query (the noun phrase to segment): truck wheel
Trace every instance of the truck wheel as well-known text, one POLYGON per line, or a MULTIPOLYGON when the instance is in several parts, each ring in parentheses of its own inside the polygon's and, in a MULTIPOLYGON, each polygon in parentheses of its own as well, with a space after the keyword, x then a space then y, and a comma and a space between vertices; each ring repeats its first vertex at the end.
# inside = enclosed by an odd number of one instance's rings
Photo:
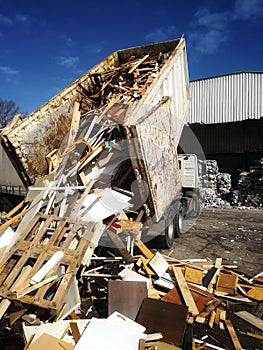
POLYGON ((174 218, 174 238, 178 238, 182 235, 183 231, 183 224, 185 213, 185 209, 181 202, 178 207, 177 213, 176 214, 174 218))
POLYGON ((178 218, 178 209, 179 211, 182 206, 180 205, 182 204, 174 203, 170 206, 167 216, 165 220, 165 228, 163 232, 158 236, 156 237, 157 239, 158 248, 161 249, 169 249, 172 247, 174 240, 175 237, 179 237, 178 234, 179 223, 178 218))

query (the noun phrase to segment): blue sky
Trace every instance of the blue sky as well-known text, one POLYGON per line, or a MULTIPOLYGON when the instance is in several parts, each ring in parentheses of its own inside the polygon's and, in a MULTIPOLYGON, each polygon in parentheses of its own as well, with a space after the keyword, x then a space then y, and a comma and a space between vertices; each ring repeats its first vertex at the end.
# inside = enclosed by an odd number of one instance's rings
POLYGON ((184 35, 186 40, 190 80, 242 71, 263 71, 263 47, 262 43, 263 21, 263 0, 190 0, 161 0, 108 1, 68 0, 12 0, 6 1, 0 0, 0 98, 15 101, 21 111, 27 114, 33 111, 89 69, 115 50, 178 38, 184 35))

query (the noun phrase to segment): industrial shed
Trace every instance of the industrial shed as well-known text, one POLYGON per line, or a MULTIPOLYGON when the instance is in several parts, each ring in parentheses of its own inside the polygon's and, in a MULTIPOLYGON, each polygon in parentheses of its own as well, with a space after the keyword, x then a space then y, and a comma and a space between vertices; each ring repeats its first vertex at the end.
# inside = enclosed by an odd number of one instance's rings
POLYGON ((196 80, 190 82, 191 99, 191 103, 187 119, 187 125, 184 129, 181 140, 181 145, 183 150, 188 153, 200 153, 204 152, 206 159, 213 159, 217 160, 221 171, 231 173, 234 187, 236 187, 239 174, 241 170, 249 170, 250 166, 256 166, 256 161, 263 157, 263 72, 241 72, 237 73, 229 74, 196 80))

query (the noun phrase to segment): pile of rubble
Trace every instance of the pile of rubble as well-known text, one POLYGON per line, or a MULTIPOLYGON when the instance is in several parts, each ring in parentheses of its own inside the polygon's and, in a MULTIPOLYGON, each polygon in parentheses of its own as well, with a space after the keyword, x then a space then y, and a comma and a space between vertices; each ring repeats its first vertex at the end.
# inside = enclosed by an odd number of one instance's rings
POLYGON ((239 177, 238 188, 238 200, 240 205, 244 206, 259 207, 263 208, 263 158, 261 158, 256 166, 251 167, 249 172, 241 172, 239 177))
POLYGON ((111 136, 122 136, 120 129, 110 126, 99 131, 95 130, 89 140, 97 146, 91 151, 90 146, 85 143, 84 151, 79 148, 80 142, 68 145, 62 155, 57 151, 49 161, 51 173, 40 179, 30 188, 26 199, 6 215, 0 228, 1 235, 0 246, 2 251, 0 281, 0 316, 6 325, 4 335, 8 333, 14 338, 13 328, 19 325, 26 343, 19 347, 29 350, 38 350, 48 346, 53 349, 70 349, 83 350, 88 347, 94 350, 124 348, 128 350, 177 349, 228 349, 232 346, 236 349, 241 349, 243 344, 250 343, 253 349, 259 348, 263 338, 263 326, 260 311, 263 297, 262 274, 249 278, 235 272, 235 266, 224 265, 220 257, 214 263, 208 259, 177 260, 147 247, 141 239, 142 212, 133 210, 133 196, 124 186, 129 168, 126 164, 112 177, 112 165, 119 154, 118 148, 111 136), (100 142, 109 143, 111 147, 102 146, 100 142), (75 159, 76 154, 81 154, 81 160, 75 159))
POLYGON ((206 160, 202 161, 200 160, 201 175, 200 178, 200 196, 201 202, 203 207, 224 207, 230 205, 230 201, 225 199, 226 196, 231 193, 231 175, 227 173, 223 173, 219 171, 218 164, 216 160, 206 160))
POLYGON ((250 207, 263 208, 263 159, 261 159, 256 166, 250 168, 248 172, 244 171, 240 173, 238 183, 238 189, 234 191, 231 185, 231 175, 228 173, 220 173, 218 164, 216 160, 210 160, 200 161, 200 199, 203 207, 227 207, 231 206, 246 207, 250 207))
MULTIPOLYGON (((19 324, 25 343, 12 348, 9 342, 8 349, 17 349, 38 350, 48 346, 53 349, 71 349, 82 350, 89 348, 94 350, 123 348, 133 350, 214 349, 220 350, 234 348, 259 349, 263 341, 263 322, 261 318, 263 294, 263 284, 262 273, 250 278, 235 272, 236 266, 225 265, 220 257, 214 262, 209 259, 194 259, 178 260, 154 250, 150 250, 138 237, 138 227, 133 227, 133 222, 125 221, 123 212, 118 225, 95 224, 88 226, 75 218, 67 221, 57 216, 38 212, 34 218, 2 260, 0 279, 0 291, 2 298, 0 305, 1 322, 6 324, 1 348, 8 348, 3 339, 9 340, 14 337, 13 329, 19 324), (130 226, 123 237, 122 223, 130 226), (127 237, 135 238, 133 248, 127 237)), ((1 244, 7 241, 7 236, 13 233, 9 225, 1 237, 1 244)), ((18 215, 14 212, 8 214, 9 220, 18 215)), ((29 207, 25 217, 33 209, 29 207)))

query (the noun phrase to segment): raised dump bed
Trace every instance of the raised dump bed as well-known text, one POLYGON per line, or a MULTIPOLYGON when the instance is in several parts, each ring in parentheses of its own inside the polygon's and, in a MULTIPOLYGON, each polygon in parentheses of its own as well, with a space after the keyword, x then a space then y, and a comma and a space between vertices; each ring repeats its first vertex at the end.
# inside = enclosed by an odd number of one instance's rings
MULTIPOLYGON (((28 186, 34 183, 36 178, 47 174, 48 169, 46 156, 55 150, 60 148, 63 140, 68 144, 77 136, 88 139, 89 130, 96 131, 96 126, 101 127, 112 125, 120 125, 126 141, 130 146, 128 150, 128 156, 132 165, 134 178, 140 183, 144 182, 146 189, 146 195, 142 195, 140 206, 144 210, 146 218, 152 218, 158 222, 161 218, 174 216, 179 209, 182 187, 177 158, 177 148, 190 101, 188 71, 185 42, 183 38, 170 41, 116 51, 103 60, 23 120, 12 122, 1 132, 1 142, 24 184, 28 186), (79 124, 74 126, 74 119, 77 113, 81 114, 79 124), (79 125, 81 130, 75 130, 75 134, 72 139, 72 128, 78 129, 79 125), (171 207, 172 214, 168 213, 171 207)), ((142 193, 142 186, 138 192, 142 193)))

